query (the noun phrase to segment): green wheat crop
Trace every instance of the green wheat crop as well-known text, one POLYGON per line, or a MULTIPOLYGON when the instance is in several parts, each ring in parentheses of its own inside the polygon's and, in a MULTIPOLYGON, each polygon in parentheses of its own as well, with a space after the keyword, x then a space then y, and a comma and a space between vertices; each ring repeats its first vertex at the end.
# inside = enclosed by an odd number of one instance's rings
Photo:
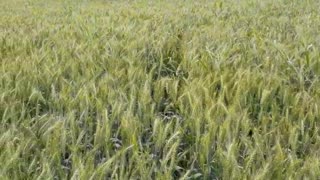
POLYGON ((197 0, 137 0, 133 1, 87 0, 0 0, 0 179, 72 179, 76 180, 115 179, 266 179, 320 179, 320 172, 320 0, 197 0))

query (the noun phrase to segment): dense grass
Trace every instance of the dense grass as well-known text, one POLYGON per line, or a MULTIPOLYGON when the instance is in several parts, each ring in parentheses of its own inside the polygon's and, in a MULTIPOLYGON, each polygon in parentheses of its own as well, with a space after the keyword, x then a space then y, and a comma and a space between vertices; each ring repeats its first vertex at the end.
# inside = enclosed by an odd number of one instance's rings
POLYGON ((319 12, 320 2, 316 0, 303 1, 293 0, 261 1, 256 0, 178 1, 44 1, 0 0, 0 174, 1 179, 176 179, 314 179, 320 178, 320 111, 320 52, 320 16, 319 12))

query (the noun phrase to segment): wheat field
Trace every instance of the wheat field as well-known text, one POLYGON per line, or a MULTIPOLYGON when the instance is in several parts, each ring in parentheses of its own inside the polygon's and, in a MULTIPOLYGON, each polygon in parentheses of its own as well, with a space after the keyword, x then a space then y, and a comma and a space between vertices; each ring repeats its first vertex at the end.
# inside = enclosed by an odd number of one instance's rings
POLYGON ((83 0, 52 1, 44 0, 0 0, 0 179, 63 179, 86 180, 93 179, 254 179, 320 179, 320 50, 320 0, 236 0, 170 0, 137 0, 133 1, 83 0))

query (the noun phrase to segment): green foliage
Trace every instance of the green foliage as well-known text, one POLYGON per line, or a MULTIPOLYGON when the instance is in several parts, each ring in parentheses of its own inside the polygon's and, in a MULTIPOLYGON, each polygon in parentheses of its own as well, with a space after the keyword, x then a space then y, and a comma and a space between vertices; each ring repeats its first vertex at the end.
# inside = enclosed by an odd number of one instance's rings
POLYGON ((320 85, 319 77, 320 73, 320 39, 319 32, 320 26, 319 1, 314 0, 304 1, 293 0, 265 1, 250 0, 228 1, 177 1, 85 1, 75 0, 50 2, 45 0, 15 1, 0 1, 0 163, 0 177, 4 179, 318 179, 320 175, 320 127, 319 123, 320 85))

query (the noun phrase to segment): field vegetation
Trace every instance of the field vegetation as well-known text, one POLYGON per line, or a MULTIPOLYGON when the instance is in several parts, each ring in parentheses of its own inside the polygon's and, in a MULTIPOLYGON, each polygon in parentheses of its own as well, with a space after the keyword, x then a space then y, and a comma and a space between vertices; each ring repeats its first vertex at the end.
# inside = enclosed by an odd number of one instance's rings
POLYGON ((209 179, 319 179, 320 175, 320 50, 320 1, 316 0, 211 0, 168 0, 156 1, 138 0, 134 1, 82 0, 55 1, 41 0, 0 0, 0 179, 209 179))

